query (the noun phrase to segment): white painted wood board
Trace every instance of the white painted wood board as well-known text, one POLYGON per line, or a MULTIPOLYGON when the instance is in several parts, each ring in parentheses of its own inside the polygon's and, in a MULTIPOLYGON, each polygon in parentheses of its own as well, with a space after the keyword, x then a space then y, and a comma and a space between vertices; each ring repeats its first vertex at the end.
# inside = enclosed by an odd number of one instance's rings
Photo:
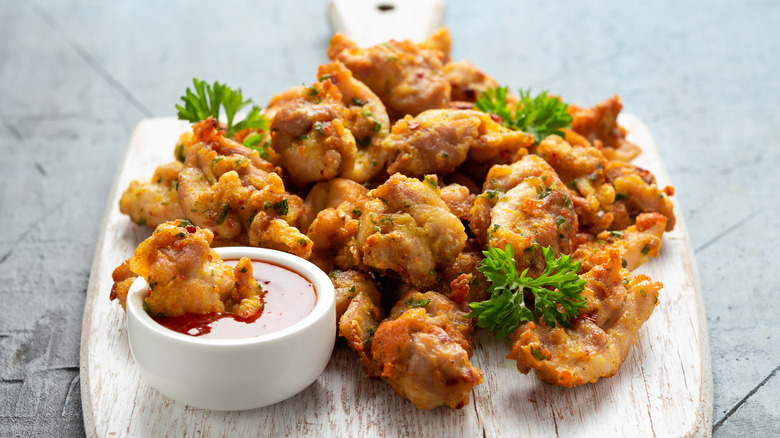
POLYGON ((423 41, 442 25, 445 4, 444 0, 331 0, 328 11, 330 21, 335 31, 340 32, 353 40, 361 47, 367 47, 394 39, 400 40, 423 41))
MULTIPOLYGON (((111 190, 95 252, 83 318, 80 365, 85 430, 89 436, 389 436, 498 436, 710 436, 712 419, 712 383, 708 335, 698 275, 691 245, 679 206, 675 204, 677 223, 674 230, 664 235, 660 256, 638 269, 664 284, 656 309, 640 332, 640 339, 615 377, 572 389, 551 386, 516 371, 515 362, 504 359, 510 345, 478 332, 472 362, 484 371, 484 383, 473 390, 470 404, 459 410, 443 408, 423 412, 395 394, 385 382, 366 379, 355 354, 339 341, 326 371, 312 385, 293 398, 269 407, 244 412, 220 412, 194 409, 160 394, 143 380, 131 354, 127 339, 125 314, 117 303, 109 300, 112 270, 131 254, 139 242, 149 235, 151 230, 136 225, 118 211, 119 197, 132 179, 149 178, 157 165, 172 160, 174 144, 180 134, 190 128, 187 123, 170 118, 142 120, 135 129, 111 190)), ((629 138, 644 149, 636 163, 653 171, 661 185, 671 184, 648 128, 637 117, 622 115, 620 121, 630 132, 629 138)))

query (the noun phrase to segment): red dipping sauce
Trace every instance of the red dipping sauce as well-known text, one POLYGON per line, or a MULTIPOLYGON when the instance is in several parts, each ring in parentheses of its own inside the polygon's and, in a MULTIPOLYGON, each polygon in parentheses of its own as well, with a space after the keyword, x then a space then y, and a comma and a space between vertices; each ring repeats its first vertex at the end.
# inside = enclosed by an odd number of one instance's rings
MULTIPOLYGON (((314 308, 316 301, 316 292, 312 283, 294 271, 266 262, 252 261, 254 277, 262 286, 265 293, 263 311, 248 318, 242 318, 229 314, 220 313, 200 314, 187 314, 175 317, 151 317, 157 322, 167 328, 180 333, 203 338, 218 339, 234 339, 255 337, 275 332, 290 326, 306 317, 314 308)), ((233 266, 237 265, 237 260, 225 260, 227 264, 233 266)))

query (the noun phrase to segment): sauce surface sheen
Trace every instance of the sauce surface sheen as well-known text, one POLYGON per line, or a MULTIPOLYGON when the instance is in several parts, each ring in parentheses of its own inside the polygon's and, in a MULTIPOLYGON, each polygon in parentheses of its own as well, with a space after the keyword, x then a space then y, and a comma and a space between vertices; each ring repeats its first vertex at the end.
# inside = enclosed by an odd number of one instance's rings
MULTIPOLYGON (((299 274, 286 268, 264 262, 252 261, 255 279, 261 284, 265 293, 263 311, 248 318, 242 318, 228 313, 187 314, 175 317, 151 317, 157 322, 167 328, 181 333, 202 338, 217 339, 230 339, 251 338, 275 332, 290 326, 306 317, 313 309, 316 302, 316 292, 313 285, 299 274)), ((237 264, 237 260, 224 260, 233 267, 237 264)))

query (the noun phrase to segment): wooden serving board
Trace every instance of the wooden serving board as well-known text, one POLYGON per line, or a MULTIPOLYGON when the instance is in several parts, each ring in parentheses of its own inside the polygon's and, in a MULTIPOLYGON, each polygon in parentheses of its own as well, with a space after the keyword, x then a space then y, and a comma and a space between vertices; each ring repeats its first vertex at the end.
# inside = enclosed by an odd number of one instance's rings
MULTIPOLYGON (((220 412, 195 409, 169 399, 149 386, 136 366, 128 344, 125 315, 118 303, 109 301, 112 270, 131 255, 138 243, 151 234, 149 229, 135 225, 117 209, 120 196, 132 179, 149 178, 157 165, 172 160, 174 145, 179 135, 189 129, 188 124, 171 118, 147 119, 137 125, 111 191, 95 253, 83 319, 80 363, 82 400, 86 433, 90 436, 370 436, 594 436, 709 436, 712 422, 712 382, 708 334, 695 260, 680 209, 676 204, 677 225, 673 231, 664 235, 660 256, 638 269, 664 284, 658 306, 640 333, 640 339, 615 377, 572 389, 551 386, 517 371, 514 362, 505 359, 510 344, 478 332, 472 362, 484 371, 484 383, 474 388, 470 404, 459 410, 443 408, 423 412, 396 394, 385 382, 366 379, 355 354, 340 340, 326 369, 316 382, 291 399, 269 407, 243 412, 220 412)), ((653 171, 662 187, 670 181, 649 131, 638 118, 625 114, 619 121, 630 130, 630 139, 644 149, 636 163, 653 171)))

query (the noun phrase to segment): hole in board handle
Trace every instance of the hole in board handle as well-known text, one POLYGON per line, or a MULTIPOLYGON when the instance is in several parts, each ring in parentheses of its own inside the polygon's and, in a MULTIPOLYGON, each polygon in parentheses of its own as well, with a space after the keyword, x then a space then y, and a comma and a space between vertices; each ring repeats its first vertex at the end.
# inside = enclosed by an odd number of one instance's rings
POLYGON ((393 4, 389 3, 383 3, 378 5, 377 4, 377 9, 381 12, 388 12, 393 11, 395 7, 393 4))

